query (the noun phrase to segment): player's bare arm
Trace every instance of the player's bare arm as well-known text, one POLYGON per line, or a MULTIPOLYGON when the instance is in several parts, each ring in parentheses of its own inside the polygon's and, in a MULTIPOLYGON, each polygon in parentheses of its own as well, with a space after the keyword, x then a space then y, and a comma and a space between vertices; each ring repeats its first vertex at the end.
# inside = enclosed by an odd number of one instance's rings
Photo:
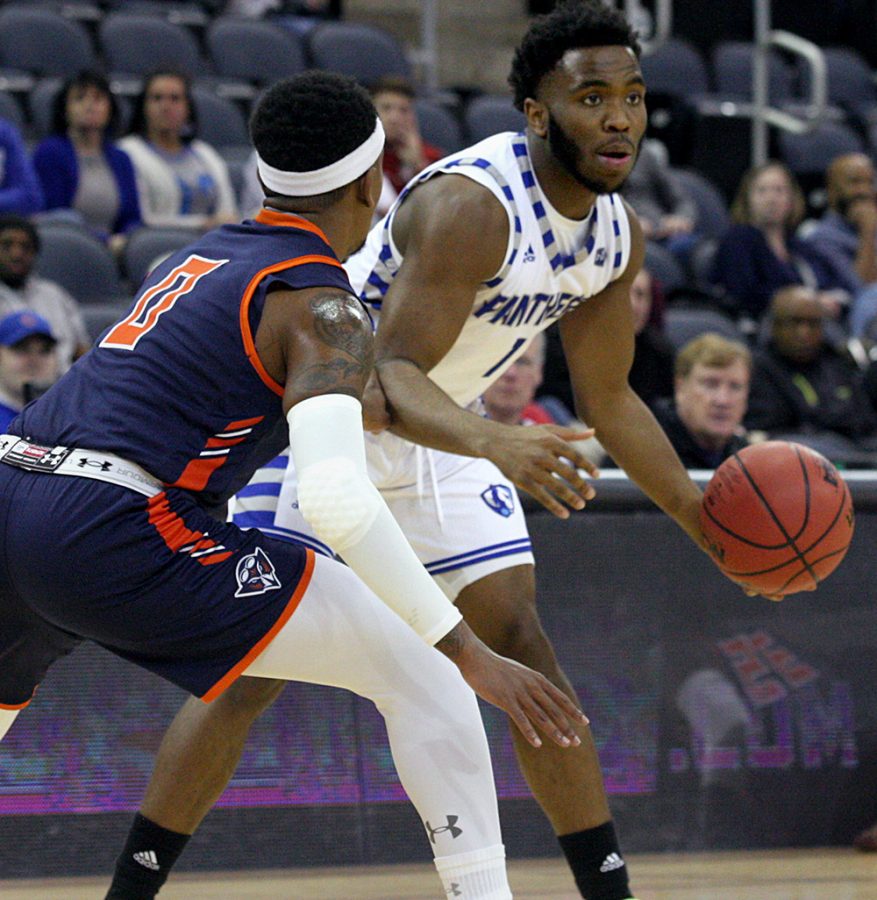
POLYGON ((309 397, 327 393, 342 393, 360 399, 373 365, 373 340, 370 322, 364 309, 355 297, 336 288, 327 287, 297 291, 278 289, 268 294, 256 338, 256 347, 263 364, 274 379, 285 386, 284 410, 309 397))
POLYGON ((560 517, 568 516, 568 508, 581 509, 594 490, 578 471, 596 474, 595 468, 570 442, 590 434, 559 426, 540 426, 523 429, 492 422, 460 407, 428 378, 428 373, 448 352, 459 335, 480 284, 496 275, 506 256, 510 228, 506 212, 490 191, 467 178, 444 174, 416 188, 395 217, 393 237, 405 260, 383 301, 377 339, 377 367, 392 419, 391 430, 407 439, 441 450, 490 459, 516 484, 560 517))
POLYGON ((632 247, 630 261, 624 274, 597 295, 560 320, 560 332, 572 383, 578 415, 595 428, 597 436, 612 458, 657 505, 675 520, 702 549, 704 544, 699 524, 701 493, 689 476, 660 426, 648 408, 629 386, 628 377, 634 354, 633 320, 629 296, 631 282, 643 263, 644 241, 636 215, 628 208, 632 247))
MULTIPOLYGON (((389 605, 405 618, 409 610, 425 621, 427 614, 404 596, 430 592, 434 599, 424 605, 434 619, 442 619, 444 606, 454 616, 434 645, 457 665, 467 682, 480 696, 508 713, 534 747, 541 744, 537 728, 561 746, 572 746, 579 742, 574 725, 587 720, 574 703, 540 674, 492 652, 474 634, 421 566, 385 507, 386 515, 381 532, 375 531, 377 547, 368 546, 369 537, 345 548, 341 553, 354 571, 389 605), (401 602, 394 604, 387 599, 393 588, 386 578, 369 579, 369 565, 358 565, 360 556, 380 562, 393 547, 393 540, 404 542, 399 546, 410 551, 410 575, 398 551, 395 556, 403 585, 401 602)), ((372 367, 373 345, 371 322, 356 297, 334 288, 319 288, 302 291, 276 290, 268 295, 255 343, 268 373, 285 386, 284 407, 285 413, 312 397, 341 394, 360 399, 372 367)))

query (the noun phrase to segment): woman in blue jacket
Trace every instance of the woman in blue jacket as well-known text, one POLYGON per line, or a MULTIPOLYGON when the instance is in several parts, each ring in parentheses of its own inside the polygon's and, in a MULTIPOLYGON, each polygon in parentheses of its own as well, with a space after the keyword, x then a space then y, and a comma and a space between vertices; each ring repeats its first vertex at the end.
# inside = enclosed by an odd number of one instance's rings
POLYGON ((51 134, 37 145, 32 159, 43 189, 46 210, 67 209, 74 210, 83 223, 115 250, 121 249, 127 233, 142 223, 133 167, 130 158, 112 140, 118 114, 117 104, 103 75, 84 70, 66 81, 54 102, 51 134))

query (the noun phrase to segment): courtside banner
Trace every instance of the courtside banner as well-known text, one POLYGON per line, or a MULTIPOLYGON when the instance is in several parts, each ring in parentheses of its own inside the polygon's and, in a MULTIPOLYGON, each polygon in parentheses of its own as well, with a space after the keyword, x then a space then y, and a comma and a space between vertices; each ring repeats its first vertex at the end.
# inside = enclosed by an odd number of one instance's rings
MULTIPOLYGON (((745 596, 625 479, 601 478, 598 499, 565 522, 538 511, 529 515, 543 621, 592 724, 614 813, 626 852, 844 844, 877 818, 877 619, 874 604, 873 546, 877 546, 877 478, 849 478, 856 508, 856 531, 848 556, 818 591, 775 602, 745 596)), ((91 645, 58 663, 0 745, 0 871, 7 877, 110 872, 134 810, 142 797, 163 732, 185 698, 181 691, 91 645), (64 854, 44 853, 61 837, 64 854)), ((428 860, 426 844, 409 839, 418 819, 396 780, 381 718, 371 705, 344 691, 292 683, 254 727, 235 778, 180 861, 180 868, 251 867, 256 852, 260 866, 428 860)), ((508 729, 501 713, 482 705, 493 754, 506 845, 511 856, 557 855, 557 844, 518 771, 508 729)))

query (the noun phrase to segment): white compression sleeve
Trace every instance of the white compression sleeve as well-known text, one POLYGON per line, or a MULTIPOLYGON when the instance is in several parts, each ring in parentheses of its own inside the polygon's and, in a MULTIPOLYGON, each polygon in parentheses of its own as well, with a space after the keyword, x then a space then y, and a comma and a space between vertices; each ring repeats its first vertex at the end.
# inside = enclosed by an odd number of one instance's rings
POLYGON ((300 511, 317 533, 383 601, 399 615, 429 644, 435 644, 463 618, 424 569, 367 473, 363 433, 361 404, 353 396, 330 394, 309 398, 295 405, 288 413, 291 451, 299 478, 300 511))

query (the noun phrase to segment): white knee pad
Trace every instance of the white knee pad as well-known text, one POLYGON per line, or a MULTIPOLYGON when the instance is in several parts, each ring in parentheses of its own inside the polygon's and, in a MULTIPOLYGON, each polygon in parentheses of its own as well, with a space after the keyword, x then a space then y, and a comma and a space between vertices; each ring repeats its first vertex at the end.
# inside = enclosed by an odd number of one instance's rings
POLYGON ((300 473, 298 491, 299 507, 302 514, 315 530, 317 537, 342 555, 345 549, 359 542, 372 526, 383 502, 376 488, 352 460, 337 456, 310 464, 300 473))

